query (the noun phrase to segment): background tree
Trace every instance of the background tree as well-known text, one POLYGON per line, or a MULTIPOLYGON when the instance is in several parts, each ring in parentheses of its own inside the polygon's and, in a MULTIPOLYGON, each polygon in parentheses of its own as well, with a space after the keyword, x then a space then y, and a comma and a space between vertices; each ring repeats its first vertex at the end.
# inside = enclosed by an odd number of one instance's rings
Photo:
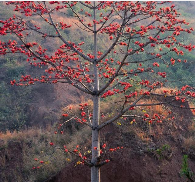
MULTIPOLYGON (((109 161, 109 159, 101 159, 100 154, 102 150, 100 148, 100 133, 101 129, 117 120, 121 118, 130 116, 132 111, 140 107, 166 104, 162 101, 154 103, 146 103, 144 99, 148 99, 153 95, 157 95, 155 90, 165 86, 168 81, 166 72, 167 68, 181 62, 187 62, 182 59, 185 49, 190 51, 195 48, 191 44, 187 45, 179 40, 179 36, 185 33, 190 33, 193 29, 189 27, 185 20, 178 19, 178 14, 173 4, 171 5, 164 2, 90 2, 63 2, 52 1, 48 2, 9 2, 8 5, 14 4, 17 14, 6 20, 1 20, 0 34, 3 36, 10 34, 18 38, 16 39, 11 39, 5 42, 0 42, 0 54, 5 55, 9 53, 26 55, 28 62, 32 65, 46 68, 43 76, 34 78, 30 75, 22 76, 19 81, 12 80, 10 85, 32 85, 36 82, 45 83, 62 83, 71 85, 85 94, 93 100, 92 114, 87 108, 87 103, 80 105, 81 109, 81 116, 77 117, 77 121, 90 127, 92 134, 91 159, 88 159, 79 152, 75 150, 74 152, 82 158, 83 163, 91 166, 91 181, 96 182, 100 181, 100 167, 109 161), (101 107, 100 102, 110 97, 113 101, 113 104, 117 104, 117 108, 113 112, 109 119, 105 121, 99 117, 108 114, 100 110, 101 107), (84 31, 85 37, 81 37, 82 41, 80 43, 77 37, 70 37, 70 31, 79 31, 84 31), (77 20, 73 19, 72 24, 66 23, 66 19, 58 19, 58 16, 64 14, 73 15, 77 20), (37 18, 42 19, 42 23, 37 24, 37 18), (104 37, 106 41, 104 46, 101 45, 104 37), (174 58, 176 54, 179 59, 174 58), (50 48, 46 49, 46 45, 50 48)), ((163 95, 171 94, 174 97, 169 98, 166 102, 171 104, 174 100, 186 101, 188 97, 192 99, 195 95, 193 85, 186 85, 180 90, 163 90, 163 95)), ((163 116, 156 114, 150 116, 146 113, 143 118, 149 122, 162 122, 163 116)), ((69 116, 65 112, 64 117, 69 116)), ((105 144, 101 146, 105 149, 105 144)))

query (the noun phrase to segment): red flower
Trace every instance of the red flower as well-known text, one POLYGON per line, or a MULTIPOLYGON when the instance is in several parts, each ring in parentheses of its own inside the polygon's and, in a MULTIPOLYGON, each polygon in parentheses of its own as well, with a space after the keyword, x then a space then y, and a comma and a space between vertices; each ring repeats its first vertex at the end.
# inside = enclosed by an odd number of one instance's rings
POLYGON ((134 110, 135 108, 133 106, 128 109, 130 110, 134 110))
POLYGON ((112 148, 110 148, 109 151, 113 152, 115 150, 112 148))
POLYGON ((143 115, 147 118, 149 118, 149 114, 145 114, 143 115))
POLYGON ((14 80, 9 82, 11 83, 9 84, 13 85, 17 82, 14 80))
POLYGON ((55 144, 52 142, 50 142, 50 146, 53 146, 55 144))
POLYGON ((127 33, 128 31, 128 34, 131 30, 131 28, 129 26, 126 30, 127 33))
POLYGON ((127 43, 123 42, 120 42, 120 46, 121 45, 127 46, 127 43))
POLYGON ((170 60, 172 65, 176 64, 175 63, 175 59, 171 58, 171 60, 170 60))
POLYGON ((160 57, 162 56, 158 53, 157 55, 156 53, 156 57, 160 57))
POLYGON ((106 148, 106 144, 104 144, 103 143, 102 148, 106 148))
POLYGON ((177 100, 179 100, 181 99, 177 96, 176 95, 175 100, 179 101, 177 100))
POLYGON ((83 156, 83 160, 86 160, 88 158, 85 156, 83 156))
POLYGON ((63 117, 68 117, 68 114, 62 114, 63 117))
POLYGON ((153 64, 154 68, 155 66, 158 67, 159 67, 159 64, 156 62, 154 62, 153 64))
POLYGON ((75 152, 75 153, 79 151, 76 149, 72 151, 75 152))
POLYGON ((83 117, 87 115, 86 114, 85 112, 81 112, 81 116, 83 117))

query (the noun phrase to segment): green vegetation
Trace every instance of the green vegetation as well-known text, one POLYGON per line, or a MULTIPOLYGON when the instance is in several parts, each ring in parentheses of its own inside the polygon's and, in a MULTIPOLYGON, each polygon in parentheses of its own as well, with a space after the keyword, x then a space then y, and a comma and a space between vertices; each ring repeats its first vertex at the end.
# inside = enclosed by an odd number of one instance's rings
POLYGON ((19 64, 19 62, 15 60, 11 60, 7 59, 8 60, 1 60, 1 66, 0 68, 2 72, 1 73, 2 80, 0 84, 0 93, 1 91, 0 100, 0 131, 4 131, 8 130, 12 131, 16 130, 19 131, 23 126, 28 125, 28 110, 27 112, 29 101, 31 100, 32 96, 31 89, 33 88, 27 87, 15 87, 11 86, 10 81, 16 79, 21 75, 25 74, 25 66, 21 64, 19 64))
POLYGON ((153 155, 156 159, 160 160, 167 159, 167 160, 171 158, 172 154, 172 151, 170 145, 166 144, 165 144, 160 147, 156 149, 148 149, 148 152, 153 155))
POLYGON ((190 169, 188 165, 188 155, 184 155, 183 158, 183 162, 181 172, 181 174, 185 176, 189 181, 194 182, 193 177, 194 174, 193 173, 190 169))

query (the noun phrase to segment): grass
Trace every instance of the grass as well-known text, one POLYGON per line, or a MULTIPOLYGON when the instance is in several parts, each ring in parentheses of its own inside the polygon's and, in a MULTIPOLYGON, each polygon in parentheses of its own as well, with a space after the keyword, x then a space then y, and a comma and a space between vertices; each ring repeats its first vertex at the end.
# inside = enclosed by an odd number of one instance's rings
MULTIPOLYGON (((70 162, 76 158, 63 151, 63 145, 67 145, 68 148, 73 149, 79 144, 82 146, 87 142, 89 137, 89 133, 87 127, 85 127, 78 132, 73 133, 73 135, 69 135, 68 133, 62 134, 55 134, 55 128, 49 127, 47 130, 32 128, 28 130, 24 130, 19 132, 14 132, 0 133, 1 140, 3 141, 3 145, 1 145, 1 150, 4 155, 0 156, 1 158, 0 166, 2 166, 2 174, 0 180, 6 181, 10 181, 10 172, 12 177, 15 181, 43 181, 54 175, 67 165, 70 162), (14 163, 15 167, 14 168, 10 167, 12 161, 7 161, 6 158, 12 158, 9 155, 11 150, 9 147, 9 143, 14 141, 17 146, 23 146, 20 152, 15 154, 15 156, 22 156, 22 159, 16 163, 14 163), (54 145, 50 145, 51 141, 54 145), (21 167, 16 167, 17 165, 21 167)), ((12 149, 16 152, 18 150, 12 149)))
POLYGON ((189 136, 188 138, 184 138, 184 142, 183 145, 184 143, 184 148, 188 150, 191 149, 195 150, 195 136, 189 136))

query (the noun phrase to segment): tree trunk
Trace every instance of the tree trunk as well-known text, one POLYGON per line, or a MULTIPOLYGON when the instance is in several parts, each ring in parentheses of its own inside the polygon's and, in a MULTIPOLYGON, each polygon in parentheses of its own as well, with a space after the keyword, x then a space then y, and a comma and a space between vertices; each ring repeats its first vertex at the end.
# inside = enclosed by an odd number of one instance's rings
MULTIPOLYGON (((99 130, 98 132, 97 127, 99 123, 99 113, 100 98, 98 96, 94 96, 93 101, 94 106, 93 109, 93 121, 92 138, 92 161, 91 159, 92 164, 97 164, 98 162, 98 158, 100 155, 100 141, 99 130)), ((91 169, 91 182, 100 182, 100 168, 96 166, 92 166, 91 169)))
MULTIPOLYGON (((96 24, 94 24, 94 65, 93 63, 94 71, 94 84, 93 107, 93 113, 92 132, 92 157, 91 161, 93 165, 91 168, 91 182, 100 182, 100 169, 97 165, 100 154, 100 140, 99 131, 97 128, 99 124, 100 112, 100 99, 99 95, 96 94, 99 89, 99 72, 97 68, 97 61, 96 63, 97 55, 97 37, 96 28, 96 24)), ((96 14, 95 5, 95 1, 94 3, 94 7, 93 11, 94 15, 94 20, 96 20, 96 14)))

